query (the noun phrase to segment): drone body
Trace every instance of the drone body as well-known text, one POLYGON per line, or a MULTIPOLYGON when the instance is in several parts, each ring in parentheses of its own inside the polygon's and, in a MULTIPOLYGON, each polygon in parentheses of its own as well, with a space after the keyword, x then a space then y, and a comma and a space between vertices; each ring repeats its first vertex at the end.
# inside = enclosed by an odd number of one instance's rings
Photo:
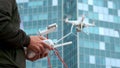
POLYGON ((82 21, 76 20, 69 20, 67 17, 65 20, 66 23, 69 23, 75 26, 76 26, 76 30, 77 32, 81 32, 83 28, 87 27, 91 27, 95 26, 94 21, 92 24, 83 22, 84 20, 84 15, 81 20, 82 21))

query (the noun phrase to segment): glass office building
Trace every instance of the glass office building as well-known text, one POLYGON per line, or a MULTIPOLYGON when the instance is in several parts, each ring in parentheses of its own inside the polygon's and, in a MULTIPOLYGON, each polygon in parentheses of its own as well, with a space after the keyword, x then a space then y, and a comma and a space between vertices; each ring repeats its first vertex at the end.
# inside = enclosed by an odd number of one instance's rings
POLYGON ((91 24, 93 20, 97 26, 93 28, 88 28, 88 30, 90 34, 88 35, 82 34, 84 33, 79 34, 80 39, 79 42, 80 46, 79 44, 79 64, 81 65, 77 65, 81 68, 120 68, 120 52, 119 50, 120 44, 119 40, 120 41, 119 29, 120 25, 120 7, 119 0, 78 0, 78 13, 79 15, 84 14, 86 14, 86 18, 85 22, 90 22, 91 24))
MULTIPOLYGON (((38 30, 40 29, 41 30, 45 29, 45 27, 52 23, 57 23, 58 25, 58 30, 55 32, 49 35, 49 38, 53 39, 55 41, 70 32, 71 24, 66 24, 64 21, 65 17, 69 17, 71 19, 69 20, 74 20, 81 19, 81 15, 85 15, 85 19, 84 22, 86 23, 90 23, 95 22, 96 26, 94 27, 84 28, 83 31, 85 31, 83 32, 78 33, 76 31, 74 26, 73 34, 66 38, 62 41, 60 42, 73 41, 73 42, 70 46, 66 46, 61 48, 59 48, 62 58, 63 57, 69 68, 120 68, 120 33, 120 28, 119 30, 120 24, 120 7, 119 0, 17 0, 17 1, 19 8, 21 19, 22 25, 24 26, 24 30, 30 35, 36 35, 38 30), (85 33, 83 33, 86 32, 90 33, 88 35, 85 33)), ((27 68, 38 68, 40 67, 45 68, 49 67, 47 65, 47 60, 46 58, 37 61, 33 63, 27 61, 27 68)), ((51 62, 53 66, 53 68, 64 68, 63 66, 55 56, 51 57, 51 62)))

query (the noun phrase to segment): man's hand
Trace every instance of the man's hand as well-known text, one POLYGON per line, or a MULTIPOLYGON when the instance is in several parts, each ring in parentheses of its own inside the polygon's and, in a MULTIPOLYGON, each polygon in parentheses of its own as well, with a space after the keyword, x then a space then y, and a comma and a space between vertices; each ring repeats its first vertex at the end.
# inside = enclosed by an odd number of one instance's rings
POLYGON ((30 50, 34 52, 35 54, 36 55, 32 58, 28 58, 28 55, 27 58, 28 60, 33 61, 38 60, 36 59, 42 58, 47 56, 49 52, 49 50, 52 50, 52 47, 44 42, 43 41, 43 40, 47 39, 41 36, 30 36, 30 43, 28 47, 27 46, 27 51, 30 50))

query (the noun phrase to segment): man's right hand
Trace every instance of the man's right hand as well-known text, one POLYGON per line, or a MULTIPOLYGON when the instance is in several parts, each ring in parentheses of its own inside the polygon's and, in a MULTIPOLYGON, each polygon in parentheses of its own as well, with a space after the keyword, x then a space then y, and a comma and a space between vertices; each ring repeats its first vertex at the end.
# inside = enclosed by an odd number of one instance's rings
POLYGON ((44 42, 42 41, 46 39, 40 36, 30 36, 30 43, 27 48, 28 50, 32 50, 36 55, 32 58, 29 58, 27 57, 28 60, 34 61, 40 58, 43 58, 44 56, 41 57, 41 54, 45 53, 46 49, 52 50, 52 47, 48 45, 44 42))

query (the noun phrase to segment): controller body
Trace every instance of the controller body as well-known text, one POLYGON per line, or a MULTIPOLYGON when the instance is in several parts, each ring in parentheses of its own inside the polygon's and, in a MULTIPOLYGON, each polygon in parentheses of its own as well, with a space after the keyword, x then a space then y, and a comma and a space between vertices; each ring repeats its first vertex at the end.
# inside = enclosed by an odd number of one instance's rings
MULTIPOLYGON (((28 50, 27 52, 27 56, 28 58, 32 58, 36 55, 35 52, 31 51, 33 50, 28 50)), ((43 40, 45 43, 51 46, 55 45, 54 44, 52 40, 48 39, 47 40, 43 40)), ((49 51, 48 48, 47 50, 49 51)))

